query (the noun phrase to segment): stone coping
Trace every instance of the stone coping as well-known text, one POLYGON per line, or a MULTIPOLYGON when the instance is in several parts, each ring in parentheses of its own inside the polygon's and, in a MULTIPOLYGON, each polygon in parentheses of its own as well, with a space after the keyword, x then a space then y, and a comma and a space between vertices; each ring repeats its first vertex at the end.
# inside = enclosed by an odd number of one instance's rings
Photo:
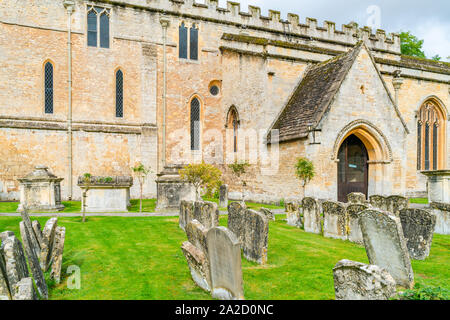
POLYGON ((434 209, 438 209, 444 211, 446 211, 450 212, 450 204, 448 203, 444 203, 432 202, 430 205, 430 207, 434 209))
POLYGON ((436 170, 432 171, 421 171, 421 173, 427 176, 450 176, 450 170, 436 170))
MULTIPOLYGON (((111 177, 107 176, 91 176, 90 178, 89 187, 92 188, 104 187, 105 188, 116 188, 131 187, 133 184, 133 178, 130 176, 115 176, 111 177)), ((84 180, 84 176, 78 176, 78 186, 82 187, 86 187, 86 184, 84 180)))

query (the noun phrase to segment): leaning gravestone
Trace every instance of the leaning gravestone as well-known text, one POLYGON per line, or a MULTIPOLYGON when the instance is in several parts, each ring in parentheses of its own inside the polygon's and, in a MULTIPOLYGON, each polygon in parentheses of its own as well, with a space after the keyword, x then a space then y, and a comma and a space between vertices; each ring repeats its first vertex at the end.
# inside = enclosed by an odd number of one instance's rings
POLYGON ((8 282, 6 274, 6 268, 5 263, 1 254, 0 255, 0 300, 10 300, 11 298, 10 292, 9 289, 8 282))
POLYGON ((347 195, 348 202, 352 204, 365 204, 366 202, 366 198, 365 194, 356 192, 355 192, 347 195))
POLYGON ((436 216, 425 210, 419 209, 402 209, 399 215, 402 226, 403 234, 406 240, 408 250, 411 258, 417 260, 425 260, 429 255, 436 223, 436 216))
POLYGON ((38 257, 40 256, 41 252, 41 248, 38 240, 35 234, 33 229, 31 220, 26 209, 21 210, 21 216, 26 228, 27 228, 28 232, 30 236, 30 240, 32 247, 33 250, 38 257))
POLYGON ((322 204, 324 218, 323 233, 324 237, 339 239, 343 240, 347 240, 346 223, 346 209, 343 203, 331 201, 327 201, 322 204))
MULTIPOLYGON (((192 218, 197 220, 208 229, 219 225, 219 212, 217 203, 210 202, 196 201, 194 204, 194 209, 192 218)), ((191 221, 187 221, 188 224, 191 221)))
POLYGON ((207 236, 208 255, 210 260, 211 277, 212 285, 211 291, 213 298, 224 300, 244 300, 243 283, 241 261, 241 250, 239 241, 231 231, 224 227, 214 227, 208 231, 207 236))
POLYGON ((50 265, 51 261, 54 242, 58 218, 50 218, 46 223, 43 230, 42 234, 43 244, 41 249, 41 253, 40 260, 41 267, 44 272, 47 271, 50 265))
POLYGON ((29 276, 28 268, 23 248, 21 242, 13 235, 8 237, 2 241, 1 251, 1 255, 3 256, 5 269, 4 267, 6 278, 11 288, 21 280, 29 276))
POLYGON ((387 198, 383 196, 379 195, 373 195, 369 197, 369 201, 372 206, 380 210, 387 211, 388 209, 387 202, 387 198))
POLYGON ((186 226, 192 219, 193 221, 194 202, 190 201, 182 200, 180 204, 179 225, 184 231, 186 226))
POLYGON ((375 265, 369 265, 348 260, 341 260, 336 265, 333 270, 335 293, 336 300, 389 300, 396 292, 396 282, 386 270, 375 265))
POLYGON ((302 200, 303 219, 304 223, 304 228, 305 232, 320 234, 322 233, 321 214, 321 207, 319 201, 316 199, 307 197, 302 200))
POLYGON ((54 245, 51 259, 52 263, 51 269, 50 278, 55 280, 58 285, 60 282, 62 262, 64 247, 66 228, 58 226, 57 228, 56 226, 54 245))
POLYGON ((392 213, 398 216, 401 210, 404 209, 408 208, 408 199, 404 197, 400 196, 390 196, 386 198, 387 207, 387 211, 392 213))
POLYGON ((24 278, 19 282, 13 286, 13 290, 14 292, 13 296, 13 300, 37 300, 37 296, 33 285, 32 278, 28 277, 24 278))
POLYGON ((274 213, 270 210, 266 208, 260 208, 259 212, 265 216, 267 220, 271 220, 274 221, 276 220, 275 217, 274 213))
POLYGON ((243 213, 246 209, 246 207, 244 203, 240 202, 233 202, 228 205, 228 229, 232 231, 237 238, 242 244, 243 240, 243 236, 244 234, 243 225, 243 213))
POLYGON ((204 290, 210 292, 211 290, 211 283, 210 276, 209 263, 207 258, 203 252, 188 241, 183 243, 181 248, 186 259, 189 267, 192 278, 197 285, 204 290))
POLYGON ((219 191, 219 206, 222 208, 227 208, 228 204, 228 185, 224 184, 220 186, 219 191))
POLYGON ((347 215, 347 230, 348 240, 355 243, 362 244, 364 243, 362 234, 361 229, 359 225, 359 217, 362 212, 369 208, 365 205, 359 204, 352 204, 346 207, 347 215))
POLYGON ((39 293, 42 298, 48 299, 48 289, 45 280, 44 275, 40 267, 39 263, 38 258, 32 248, 30 236, 26 227, 22 220, 20 223, 20 230, 23 243, 28 260, 29 265, 39 293))
POLYGON ((243 252, 244 256, 247 260, 255 262, 259 264, 265 264, 267 261, 267 255, 268 239, 269 225, 268 221, 265 216, 260 213, 253 210, 245 210, 243 214, 243 227, 244 233, 242 245, 243 252))
POLYGON ((43 234, 42 232, 40 223, 36 220, 32 221, 32 228, 34 232, 40 246, 42 247, 44 241, 43 238, 43 234))
POLYGON ((414 284, 414 278, 405 238, 404 238, 400 219, 396 216, 384 211, 373 209, 368 209, 361 213, 359 221, 367 254, 370 264, 377 265, 387 270, 395 280, 397 284, 406 288, 412 288, 414 284))
POLYGON ((207 255, 207 246, 206 237, 208 230, 208 229, 203 226, 198 220, 191 220, 186 227, 186 234, 189 242, 192 244, 207 255))

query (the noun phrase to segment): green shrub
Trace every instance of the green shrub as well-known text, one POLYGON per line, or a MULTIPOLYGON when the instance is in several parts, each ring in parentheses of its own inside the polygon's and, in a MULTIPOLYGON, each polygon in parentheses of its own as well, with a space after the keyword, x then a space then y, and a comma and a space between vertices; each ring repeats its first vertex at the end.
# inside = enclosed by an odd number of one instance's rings
POLYGON ((443 288, 439 287, 423 286, 425 285, 416 284, 413 290, 407 290, 403 292, 398 294, 393 300, 450 300, 450 290, 443 288))

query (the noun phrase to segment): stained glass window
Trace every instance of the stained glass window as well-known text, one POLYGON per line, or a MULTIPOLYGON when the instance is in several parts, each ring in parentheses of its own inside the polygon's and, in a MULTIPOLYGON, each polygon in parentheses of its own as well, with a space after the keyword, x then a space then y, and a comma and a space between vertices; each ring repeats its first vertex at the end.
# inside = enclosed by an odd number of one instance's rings
POLYGON ((185 23, 182 23, 179 28, 179 58, 187 59, 187 29, 184 24, 185 23))
POLYGON ((45 85, 45 113, 49 114, 53 113, 53 65, 49 62, 48 61, 45 65, 45 81, 44 79, 45 85))
POLYGON ((191 130, 191 150, 199 150, 200 148, 200 101, 196 98, 194 98, 191 102, 190 120, 191 130))
POLYGON ((119 69, 116 73, 116 117, 123 117, 123 72, 119 69))
POLYGON ((194 24, 190 29, 190 59, 193 60, 198 60, 198 30, 194 24))

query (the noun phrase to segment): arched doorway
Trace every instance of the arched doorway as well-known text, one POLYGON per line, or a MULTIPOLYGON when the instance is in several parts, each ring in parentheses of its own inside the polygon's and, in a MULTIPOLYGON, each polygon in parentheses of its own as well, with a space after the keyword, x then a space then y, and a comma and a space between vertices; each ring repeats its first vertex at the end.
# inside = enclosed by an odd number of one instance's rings
POLYGON ((354 192, 359 192, 365 194, 367 199, 368 191, 368 162, 369 158, 367 150, 364 144, 356 135, 352 134, 346 138, 340 147, 338 154, 339 163, 338 164, 338 201, 347 202, 347 194, 354 192))

